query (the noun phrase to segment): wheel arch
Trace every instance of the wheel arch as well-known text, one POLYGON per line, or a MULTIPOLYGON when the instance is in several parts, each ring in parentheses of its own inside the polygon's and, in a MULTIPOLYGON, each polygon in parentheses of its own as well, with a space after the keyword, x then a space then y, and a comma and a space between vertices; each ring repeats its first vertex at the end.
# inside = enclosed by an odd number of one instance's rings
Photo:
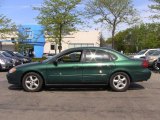
POLYGON ((130 82, 133 82, 132 75, 131 77, 130 73, 124 70, 118 70, 116 71, 115 71, 110 74, 108 83, 109 83, 111 78, 113 74, 120 72, 126 73, 129 77, 130 78, 130 82))
POLYGON ((21 79, 21 84, 23 79, 23 78, 27 73, 31 73, 32 72, 37 74, 40 75, 43 81, 43 85, 47 84, 46 83, 46 82, 43 76, 40 72, 32 70, 31 71, 27 71, 22 74, 21 79))

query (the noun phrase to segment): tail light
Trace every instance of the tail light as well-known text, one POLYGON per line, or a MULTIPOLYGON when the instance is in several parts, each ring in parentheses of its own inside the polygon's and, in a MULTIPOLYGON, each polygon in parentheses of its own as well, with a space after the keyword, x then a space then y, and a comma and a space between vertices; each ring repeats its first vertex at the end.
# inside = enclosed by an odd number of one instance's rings
POLYGON ((148 68, 149 66, 149 64, 147 60, 143 60, 142 65, 144 68, 148 68))

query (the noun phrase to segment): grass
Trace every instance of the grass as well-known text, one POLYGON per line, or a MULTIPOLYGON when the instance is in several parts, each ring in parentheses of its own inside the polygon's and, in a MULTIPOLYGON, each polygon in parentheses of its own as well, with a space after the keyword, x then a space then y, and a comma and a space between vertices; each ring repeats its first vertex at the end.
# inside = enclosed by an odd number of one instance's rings
POLYGON ((39 62, 44 60, 48 58, 42 57, 44 58, 32 58, 32 62, 39 62))

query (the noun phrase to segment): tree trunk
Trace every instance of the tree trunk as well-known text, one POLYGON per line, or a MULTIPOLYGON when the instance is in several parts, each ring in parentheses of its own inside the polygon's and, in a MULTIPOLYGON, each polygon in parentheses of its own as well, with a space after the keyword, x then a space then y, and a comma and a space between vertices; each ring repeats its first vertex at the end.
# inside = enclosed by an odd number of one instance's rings
POLYGON ((115 40, 114 39, 116 27, 116 22, 117 18, 116 17, 113 23, 112 36, 112 49, 115 49, 115 40))
POLYGON ((59 53, 60 53, 62 49, 62 24, 60 24, 60 28, 59 39, 59 47, 58 45, 59 53))
POLYGON ((113 26, 112 33, 112 49, 115 49, 115 43, 114 39, 115 31, 115 26, 113 26))

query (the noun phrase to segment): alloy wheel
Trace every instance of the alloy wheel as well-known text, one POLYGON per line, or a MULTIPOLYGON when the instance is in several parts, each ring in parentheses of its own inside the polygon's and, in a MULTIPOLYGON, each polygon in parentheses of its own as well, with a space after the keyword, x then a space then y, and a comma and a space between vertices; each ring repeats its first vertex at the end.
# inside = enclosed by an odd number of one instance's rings
POLYGON ((117 89, 121 89, 125 88, 125 87, 127 84, 127 78, 123 75, 118 75, 114 77, 113 80, 113 84, 117 89))
POLYGON ((41 76, 37 73, 33 72, 28 72, 30 73, 25 74, 22 80, 22 85, 25 91, 32 92, 37 92, 41 90, 43 85, 43 80, 41 76))
POLYGON ((129 87, 130 83, 130 77, 128 76, 129 75, 124 72, 117 72, 113 74, 110 79, 110 86, 113 90, 118 92, 122 92, 126 91, 129 87))
POLYGON ((36 76, 32 75, 31 75, 27 77, 25 81, 25 84, 28 89, 33 90, 37 89, 39 85, 39 80, 36 76))

